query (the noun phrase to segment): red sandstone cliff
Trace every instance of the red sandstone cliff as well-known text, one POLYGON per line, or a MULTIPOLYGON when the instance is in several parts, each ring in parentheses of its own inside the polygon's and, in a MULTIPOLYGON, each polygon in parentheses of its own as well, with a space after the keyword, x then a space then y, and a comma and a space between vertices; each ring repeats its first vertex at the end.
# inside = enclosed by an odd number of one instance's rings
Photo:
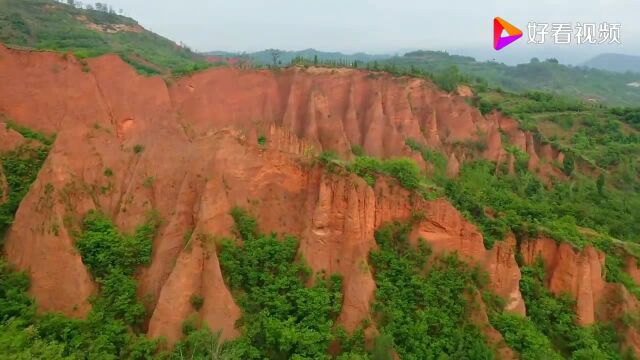
MULTIPOLYGON (((503 148, 501 132, 506 133, 510 143, 531 155, 529 167, 547 173, 555 170, 547 164, 562 155, 536 143, 531 135, 519 130, 515 121, 494 113, 486 118, 456 95, 442 93, 425 81, 354 70, 298 69, 259 71, 222 68, 209 70, 167 85, 162 79, 142 77, 114 55, 88 60, 88 72, 73 58, 45 52, 19 52, 0 47, 0 111, 23 125, 47 132, 57 132, 58 137, 46 163, 19 210, 6 242, 7 258, 32 275, 32 291, 42 310, 61 311, 69 315, 84 316, 90 308, 86 300, 96 289, 73 244, 66 226, 58 233, 51 230, 55 224, 70 224, 92 208, 102 208, 123 230, 130 230, 140 223, 149 209, 158 209, 165 222, 155 241, 151 265, 140 272, 140 296, 150 296, 150 336, 164 335, 174 342, 180 335, 180 323, 194 311, 189 302, 191 294, 200 294, 206 300, 197 315, 214 329, 223 329, 225 337, 232 337, 239 310, 224 283, 211 237, 227 236, 232 223, 228 210, 238 204, 256 215, 262 230, 294 234, 301 238, 300 250, 314 270, 343 273, 345 299, 339 321, 351 330, 367 317, 375 286, 366 259, 374 244, 373 231, 385 221, 408 219, 415 210, 425 213, 425 220, 415 227, 413 237, 423 237, 438 251, 455 251, 489 271, 493 290, 507 299, 509 311, 526 312, 519 290, 520 271, 515 261, 515 240, 511 238, 485 251, 481 233, 445 200, 426 201, 382 180, 372 189, 356 176, 331 175, 311 165, 307 156, 331 148, 349 157, 351 145, 362 145, 368 154, 379 156, 411 155, 403 142, 410 137, 446 152, 450 158, 448 172, 454 176, 465 159, 481 156, 458 144, 482 140, 488 145, 482 156, 493 161, 509 161, 503 148), (49 183, 55 190, 41 207, 45 188, 49 183), (257 145, 257 136, 265 134, 268 140, 265 147, 257 145), (131 150, 135 144, 145 145, 140 155, 131 150), (104 169, 111 168, 114 176, 104 176, 104 169)), ((579 296, 580 319, 587 324, 605 283, 594 276, 603 262, 591 252, 585 260, 564 250, 554 250, 551 265, 569 256, 579 264, 575 281, 559 277, 550 283, 552 290, 569 289, 579 296)))

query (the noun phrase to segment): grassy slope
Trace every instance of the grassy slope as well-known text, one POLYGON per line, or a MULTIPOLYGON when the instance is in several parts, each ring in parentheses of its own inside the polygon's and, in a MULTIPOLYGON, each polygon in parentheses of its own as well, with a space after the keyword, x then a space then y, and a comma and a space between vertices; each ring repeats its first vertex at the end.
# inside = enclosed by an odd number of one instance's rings
POLYGON ((122 31, 111 33, 91 29, 86 25, 91 23, 112 28, 116 25, 125 25, 138 28, 137 22, 131 18, 94 10, 79 9, 49 0, 0 0, 0 42, 11 45, 45 50, 72 51, 79 57, 87 57, 101 55, 107 53, 117 53, 141 72, 149 74, 164 73, 171 71, 179 73, 200 69, 207 65, 201 57, 165 38, 139 27, 140 32, 122 31))

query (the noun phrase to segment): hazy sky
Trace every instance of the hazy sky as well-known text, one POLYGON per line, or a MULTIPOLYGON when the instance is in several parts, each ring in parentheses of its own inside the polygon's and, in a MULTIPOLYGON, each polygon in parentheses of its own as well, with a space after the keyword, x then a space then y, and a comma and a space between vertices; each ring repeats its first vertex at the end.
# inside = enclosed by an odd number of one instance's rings
POLYGON ((328 0, 321 1, 289 0, 170 0, 105 0, 115 8, 123 8, 126 14, 136 19, 144 26, 173 40, 183 41, 196 50, 254 51, 269 48, 293 50, 312 48, 328 51, 383 53, 395 53, 410 49, 427 49, 466 53, 482 58, 510 59, 550 54, 569 59, 605 52, 614 52, 640 55, 640 0, 538 0, 534 1, 514 0, 446 0, 442 1, 416 0, 328 0), (611 47, 600 45, 571 45, 537 46, 526 43, 526 26, 529 21, 544 22, 621 23, 622 45, 611 47), (503 17, 525 32, 525 38, 499 52, 492 50, 492 21, 495 16, 503 17))

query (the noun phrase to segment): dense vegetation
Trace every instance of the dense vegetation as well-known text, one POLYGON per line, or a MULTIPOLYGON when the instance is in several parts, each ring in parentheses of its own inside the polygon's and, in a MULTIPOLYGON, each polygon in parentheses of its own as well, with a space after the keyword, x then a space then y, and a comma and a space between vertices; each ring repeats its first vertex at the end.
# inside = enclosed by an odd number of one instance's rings
POLYGON ((92 308, 86 320, 71 319, 57 314, 36 315, 34 302, 27 296, 28 280, 25 274, 12 272, 3 261, 1 266, 0 301, 3 305, 0 316, 1 323, 0 340, 7 347, 0 347, 0 353, 11 358, 28 358, 34 356, 39 358, 102 359, 148 359, 156 352, 158 341, 148 339, 138 330, 146 316, 145 309, 136 297, 137 281, 132 277, 138 266, 148 264, 151 253, 151 243, 159 223, 158 215, 151 213, 145 223, 137 228, 133 235, 121 234, 111 222, 101 212, 93 211, 86 215, 76 243, 84 262, 99 285, 99 293, 90 300, 92 308))
POLYGON ((7 189, 1 189, 6 195, 6 200, 0 206, 0 246, 5 233, 13 221, 14 214, 17 210, 20 203, 28 191, 31 185, 36 178, 38 173, 48 154, 49 148, 47 145, 40 144, 36 142, 29 142, 15 149, 0 155, 0 160, 2 164, 2 172, 5 176, 7 183, 7 189))
POLYGON ((182 74, 205 68, 210 65, 200 56, 191 52, 188 48, 179 46, 170 40, 141 28, 133 19, 115 14, 105 9, 82 9, 50 0, 0 0, 0 43, 44 50, 71 51, 79 57, 91 57, 109 53, 116 53, 140 72, 146 74, 157 74, 171 72, 182 74), (127 26, 136 31, 118 29, 118 27, 127 26), (104 30, 89 29, 92 24, 104 30))
MULTIPOLYGON (((159 223, 157 215, 153 214, 131 235, 120 234, 109 220, 99 212, 93 210, 84 219, 76 243, 84 262, 99 285, 99 293, 90 300, 93 306, 87 320, 70 319, 58 314, 37 315, 35 302, 28 296, 29 280, 25 273, 16 272, 0 257, 0 358, 17 359, 45 358, 50 359, 81 359, 88 358, 115 359, 119 358, 142 359, 149 358, 156 352, 158 341, 151 341, 139 333, 141 323, 146 317, 145 309, 136 297, 137 285, 133 275, 137 267, 149 263, 151 251, 151 243, 159 223)), ((10 124, 12 128, 29 140, 24 145, 1 155, 3 171, 8 183, 8 199, 2 206, 2 228, 3 232, 12 222, 18 206, 36 177, 46 157, 53 138, 16 125, 10 124)))
POLYGON ((500 332, 508 345, 515 351, 519 353, 522 360, 535 360, 539 359, 558 360, 563 359, 553 348, 548 338, 541 332, 536 327, 529 318, 517 314, 505 313, 492 314, 490 318, 492 326, 500 332))
POLYGON ((241 246, 232 241, 226 241, 221 245, 220 260, 226 281, 236 295, 236 299, 243 311, 241 322, 242 337, 230 345, 241 359, 300 359, 307 358, 320 359, 329 358, 327 351, 330 343, 334 338, 333 327, 342 305, 341 279, 337 275, 326 278, 321 274, 314 278, 313 286, 307 287, 311 273, 301 260, 296 258, 298 243, 294 237, 286 236, 279 240, 275 234, 260 234, 254 219, 241 209, 236 208, 231 212, 235 222, 235 232, 242 241, 241 246))
POLYGON ((412 226, 394 223, 382 227, 375 235, 379 249, 372 252, 370 257, 377 285, 376 300, 373 309, 377 324, 381 334, 389 336, 398 355, 403 359, 494 359, 493 350, 487 344, 478 326, 471 321, 476 289, 484 286, 486 279, 477 268, 471 268, 462 262, 454 255, 430 259, 431 251, 422 239, 416 248, 409 244, 408 235, 412 226))
POLYGON ((2 246, 4 235, 7 230, 13 222, 13 218, 21 201, 27 193, 31 185, 35 180, 40 169, 46 159, 51 146, 55 138, 55 135, 46 135, 16 124, 0 112, 0 121, 6 123, 7 129, 11 129, 21 134, 27 140, 24 144, 10 151, 0 154, 0 160, 2 168, 2 174, 5 176, 7 188, 0 189, 0 193, 6 194, 5 200, 0 205, 0 247, 2 246))
POLYGON ((442 183, 446 194, 460 210, 479 225, 486 237, 486 242, 489 248, 494 241, 503 239, 508 232, 514 232, 520 237, 532 236, 541 232, 560 241, 568 241, 579 247, 584 246, 591 238, 578 227, 587 227, 598 230, 601 235, 607 235, 635 241, 638 233, 638 219, 640 212, 628 211, 632 208, 640 209, 640 202, 638 198, 629 198, 628 194, 611 189, 605 196, 598 189, 596 181, 584 178, 570 182, 558 182, 548 188, 536 177, 527 172, 515 175, 503 174, 495 175, 495 165, 481 161, 465 164, 458 178, 445 180, 442 183), (495 214, 490 213, 488 209, 492 210, 495 214))
POLYGON ((607 108, 603 106, 586 104, 572 99, 555 96, 547 93, 529 92, 519 95, 493 91, 479 92, 476 102, 482 112, 487 112, 495 109, 519 119, 522 128, 533 132, 541 143, 549 143, 554 147, 563 151, 576 160, 576 165, 606 174, 619 189, 638 191, 637 178, 640 174, 640 134, 637 129, 640 122, 640 110, 633 108, 607 108))

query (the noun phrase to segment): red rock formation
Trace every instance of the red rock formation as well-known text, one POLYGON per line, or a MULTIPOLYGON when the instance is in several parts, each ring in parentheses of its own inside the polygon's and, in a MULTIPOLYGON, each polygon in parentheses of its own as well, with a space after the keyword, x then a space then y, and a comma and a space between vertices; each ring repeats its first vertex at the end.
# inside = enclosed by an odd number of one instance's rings
POLYGON ((65 216, 69 207, 73 207, 74 211, 85 212, 95 206, 90 200, 76 195, 69 185, 64 193, 46 191, 47 185, 66 183, 73 184, 72 175, 69 170, 72 164, 67 163, 66 159, 55 156, 65 145, 64 135, 52 150, 52 155, 46 162, 37 179, 22 202, 16 214, 15 219, 7 234, 5 249, 8 259, 21 269, 29 271, 32 285, 30 291, 34 295, 43 311, 59 311, 68 315, 85 316, 90 308, 87 298, 96 291, 90 276, 74 246, 67 228, 63 226, 65 216))
MULTIPOLYGON (((622 320, 623 316, 630 314, 637 314, 640 310, 640 301, 621 284, 613 283, 607 283, 604 278, 605 255, 592 247, 588 246, 582 250, 577 250, 567 243, 559 244, 551 239, 543 237, 534 240, 528 241, 521 245, 521 250, 525 264, 533 264, 539 256, 544 262, 545 267, 547 287, 555 294, 566 292, 576 299, 578 320, 580 324, 589 325, 596 321, 613 322, 624 334, 624 343, 632 349, 636 354, 640 354, 640 335, 635 327, 626 325, 622 320)), ((635 261, 629 260, 627 271, 634 277, 636 273, 635 261)))
POLYGON ((430 146, 452 153, 450 144, 468 141, 484 141, 489 146, 483 155, 490 160, 498 160, 502 151, 501 130, 509 136, 512 143, 531 155, 533 164, 538 156, 531 137, 519 130, 515 121, 496 114, 485 118, 474 108, 466 104, 463 98, 438 91, 430 84, 418 79, 400 78, 350 69, 295 68, 277 71, 258 71, 229 68, 215 68, 177 81, 168 87, 161 78, 140 76, 116 56, 109 55, 89 60, 84 66, 71 56, 42 52, 21 52, 0 47, 0 79, 14 86, 0 88, 0 111, 35 129, 51 132, 81 124, 105 126, 125 140, 141 136, 151 126, 179 127, 190 138, 202 136, 218 129, 232 127, 250 133, 260 129, 264 132, 274 125, 286 128, 317 150, 334 149, 345 155, 350 153, 351 145, 362 145, 368 154, 376 156, 402 156, 406 154, 403 146, 406 138, 422 140, 430 146))
POLYGON ((189 316, 197 312, 201 320, 218 330, 222 330, 222 338, 227 339, 238 335, 234 322, 240 317, 240 310, 225 287, 215 251, 215 247, 205 242, 211 239, 202 235, 194 235, 178 257, 172 271, 163 286, 149 324, 148 335, 152 337, 165 336, 171 343, 182 336, 180 324, 189 316), (190 302, 192 296, 202 296, 205 300, 200 311, 195 310, 190 302))
POLYGON ((416 228, 414 236, 423 236, 438 251, 454 251, 488 269, 494 290, 509 300, 508 309, 523 314, 525 308, 518 291, 520 273, 514 259, 513 239, 485 251, 481 234, 444 200, 427 202, 381 179, 373 190, 357 177, 329 174, 311 165, 308 156, 330 148, 349 155, 352 144, 362 145, 368 154, 378 156, 408 156, 404 141, 410 137, 446 152, 451 158, 449 172, 454 175, 468 154, 454 154, 453 144, 490 139, 485 156, 492 161, 504 157, 500 132, 507 132, 523 150, 535 151, 514 121, 497 115, 485 118, 460 97, 443 93, 424 81, 346 69, 290 69, 275 71, 216 68, 167 84, 159 77, 141 77, 116 56, 99 57, 83 64, 69 56, 44 52, 20 52, 0 47, 0 111, 21 124, 47 132, 58 132, 56 143, 37 180, 21 206, 6 242, 7 258, 32 275, 31 291, 43 310, 60 311, 81 317, 90 310, 86 299, 96 288, 74 247, 68 227, 90 209, 99 208, 112 217, 119 227, 128 232, 143 221, 146 211, 157 208, 165 222, 154 242, 151 265, 140 272, 139 296, 149 296, 152 315, 148 325, 150 335, 164 335, 174 342, 180 335, 181 321, 194 311, 188 301, 191 295, 200 293, 205 299, 198 316, 213 329, 222 329, 227 337, 235 336, 233 326, 240 313, 224 283, 214 248, 202 238, 228 236, 232 221, 227 211, 238 204, 254 214, 263 230, 297 235, 302 240, 300 250, 314 270, 343 273, 345 298, 340 322, 351 330, 367 317, 375 286, 366 260, 374 245, 373 230, 387 221, 408 219, 415 210, 424 212, 427 219, 416 228), (44 192, 49 184, 55 189, 50 200, 44 192), (268 139, 264 146, 256 144, 262 134, 268 139), (145 147, 137 154, 132 149, 137 143, 145 147), (112 169, 113 176, 103 175, 106 168, 112 169), (50 230, 61 223, 59 233, 50 230))
POLYGON ((605 287, 605 280, 603 279, 604 255, 590 246, 581 251, 574 250, 569 243, 557 244, 555 240, 543 237, 536 240, 524 243, 521 249, 525 264, 533 264, 539 256, 543 258, 547 279, 547 284, 550 290, 556 294, 567 292, 577 300, 577 309, 578 321, 585 326, 592 323, 596 320, 596 311, 603 298, 605 287))

